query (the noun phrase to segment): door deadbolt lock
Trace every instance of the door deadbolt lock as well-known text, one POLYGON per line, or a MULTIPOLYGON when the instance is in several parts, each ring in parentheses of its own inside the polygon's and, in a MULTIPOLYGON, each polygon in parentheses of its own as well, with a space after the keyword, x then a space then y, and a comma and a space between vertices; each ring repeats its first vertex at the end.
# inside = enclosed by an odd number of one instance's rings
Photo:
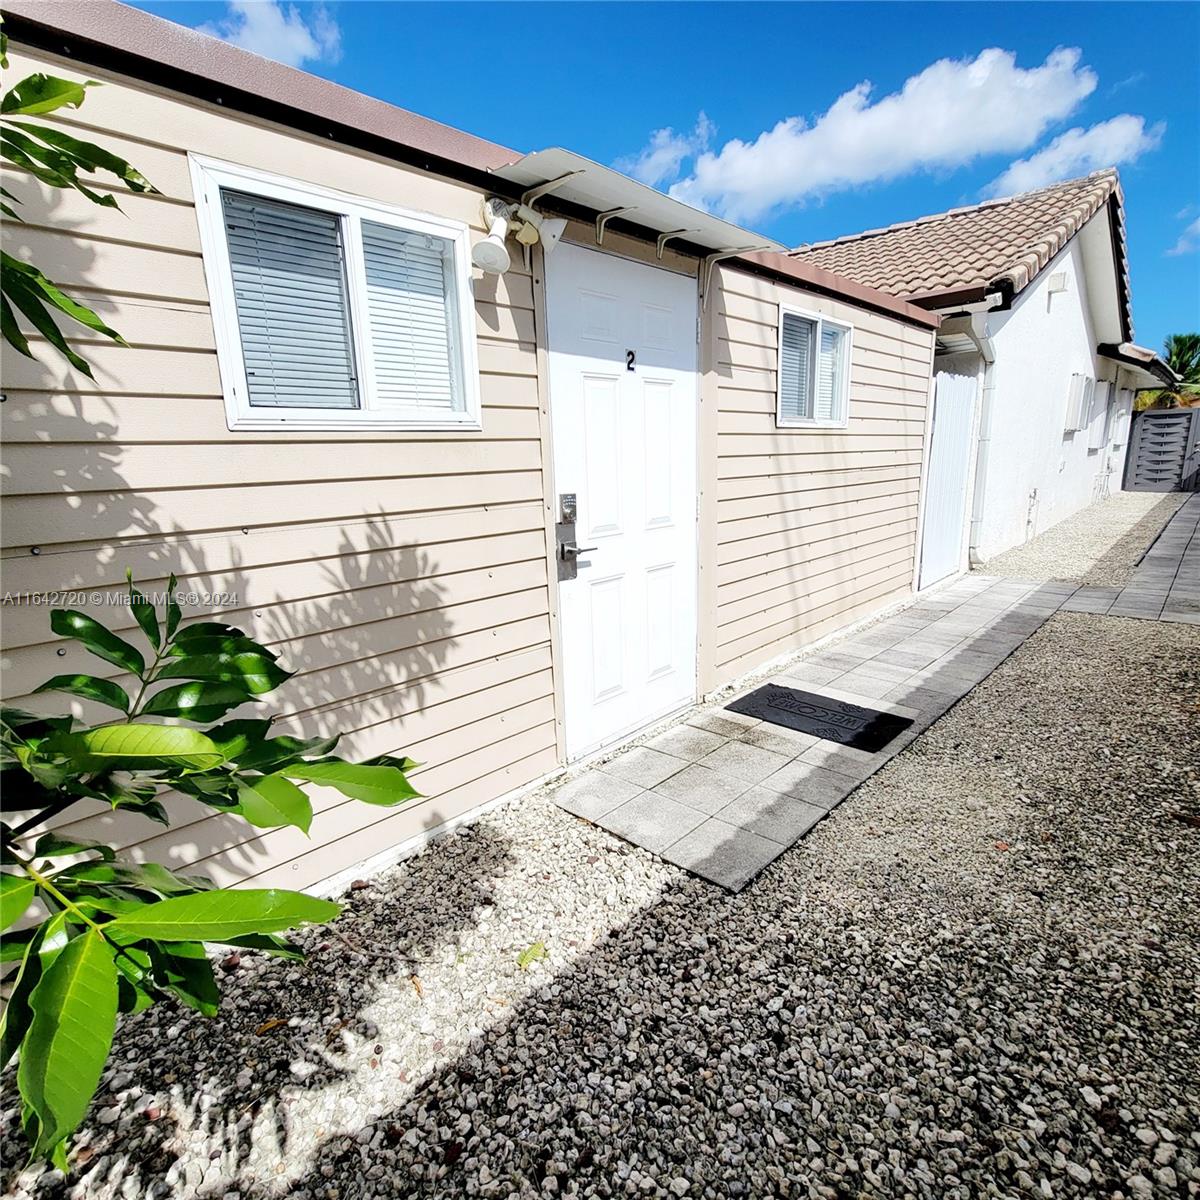
POLYGON ((560 581, 567 581, 576 579, 578 575, 578 562, 580 556, 598 548, 594 547, 579 547, 576 540, 577 497, 575 493, 562 493, 559 498, 560 504, 560 518, 555 527, 557 550, 557 576, 560 581))

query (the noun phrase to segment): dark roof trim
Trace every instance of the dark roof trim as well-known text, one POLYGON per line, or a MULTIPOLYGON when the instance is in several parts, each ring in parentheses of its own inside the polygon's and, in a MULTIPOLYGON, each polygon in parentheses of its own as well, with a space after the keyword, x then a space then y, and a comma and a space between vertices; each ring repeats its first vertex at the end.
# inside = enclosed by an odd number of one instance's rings
MULTIPOLYGON (((12 41, 268 121, 514 199, 523 190, 492 173, 523 157, 517 152, 293 68, 274 62, 183 26, 111 0, 10 0, 5 5, 6 29, 12 41)), ((819 268, 793 262, 782 253, 770 252, 736 260, 814 290, 926 327, 936 327, 937 318, 906 302, 819 268)), ((548 196, 542 205, 545 210, 585 220, 595 219, 592 211, 548 196)), ((609 228, 653 243, 658 232, 618 217, 609 228)), ((673 249, 702 259, 709 251, 704 247, 680 240, 673 249)))
POLYGON ((1149 372, 1161 380, 1165 385, 1174 386, 1179 383, 1179 378, 1169 365, 1155 352, 1128 342, 1124 342, 1118 345, 1109 343, 1101 344, 1097 347, 1097 352, 1102 356, 1124 364, 1140 368, 1149 372))
POLYGON ((942 317, 914 304, 858 283, 819 267, 799 261, 784 252, 761 251, 726 260, 724 265, 750 273, 767 276, 775 280, 837 299, 847 300, 862 308, 904 321, 920 328, 937 329, 942 317))
POLYGON ((198 32, 112 0, 10 0, 5 5, 5 26, 11 40, 254 116, 387 157, 428 171, 503 192, 488 172, 521 157, 513 151, 307 73, 261 57, 198 32))
POLYGON ((1133 338, 1131 313, 1132 307, 1122 204, 1119 186, 1108 196, 1107 207, 1114 259, 1114 273, 1116 277, 1118 294, 1118 309, 1123 343, 1131 343, 1133 338))

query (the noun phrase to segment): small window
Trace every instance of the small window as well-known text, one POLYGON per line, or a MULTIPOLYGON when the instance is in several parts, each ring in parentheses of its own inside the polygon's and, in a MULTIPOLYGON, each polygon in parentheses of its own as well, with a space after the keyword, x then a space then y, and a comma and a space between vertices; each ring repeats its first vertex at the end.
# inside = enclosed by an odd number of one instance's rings
POLYGON ((1071 378, 1064 432, 1071 434, 1087 428, 1091 414, 1096 385, 1095 378, 1081 374, 1073 374, 1071 378))
POLYGON ((466 225, 193 156, 192 164, 226 406, 231 428, 384 429, 479 428, 479 402, 466 225))
POLYGON ((851 335, 850 328, 818 316, 781 309, 780 321, 777 424, 782 427, 845 427, 848 419, 848 370, 851 335))
POLYGON ((1097 381, 1094 387, 1088 419, 1089 450, 1095 451, 1103 448, 1109 441, 1112 419, 1113 400, 1115 396, 1115 390, 1109 382, 1097 381))

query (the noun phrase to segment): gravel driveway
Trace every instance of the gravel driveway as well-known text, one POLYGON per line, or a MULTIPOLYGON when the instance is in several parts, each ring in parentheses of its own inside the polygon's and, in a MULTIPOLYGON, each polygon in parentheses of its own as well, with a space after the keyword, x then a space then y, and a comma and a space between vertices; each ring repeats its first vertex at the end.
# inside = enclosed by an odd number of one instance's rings
POLYGON ((979 568, 982 573, 1031 580, 1057 580, 1117 588, 1129 582, 1141 557, 1186 498, 1186 495, 1120 491, 1065 519, 1025 545, 991 559, 979 568))
MULTIPOLYGON (((1200 1032, 1196 981, 1200 976, 1200 719, 1200 628, 1062 613, 1051 621, 956 708, 738 896, 697 881, 536 798, 494 813, 351 895, 350 910, 332 929, 312 931, 306 968, 244 956, 229 972, 222 1016, 209 1022, 163 1008, 125 1022, 73 1176, 9 1177, 12 1190, 44 1196, 314 1197, 591 1195, 796 1197, 1189 1196, 1200 1187, 1200 1032)), ((8 1110, 0 1149, 9 1165, 23 1154, 8 1110)))

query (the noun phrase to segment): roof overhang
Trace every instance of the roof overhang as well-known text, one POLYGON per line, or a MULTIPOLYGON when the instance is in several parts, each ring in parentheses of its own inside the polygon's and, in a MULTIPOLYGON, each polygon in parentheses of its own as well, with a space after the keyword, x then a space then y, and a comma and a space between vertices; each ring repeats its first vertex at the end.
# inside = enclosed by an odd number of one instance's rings
POLYGON ((1154 351, 1128 342, 1117 344, 1100 344, 1096 350, 1101 356, 1117 362, 1127 369, 1140 387, 1150 389, 1178 385, 1179 378, 1167 363, 1154 351))
POLYGON ((101 68, 218 105, 227 111, 241 112, 439 174, 481 185, 488 171, 520 156, 518 152, 245 50, 191 28, 112 0, 5 0, 5 28, 12 42, 80 61, 80 68, 101 68))
POLYGON ((303 132, 515 199, 541 188, 549 206, 575 218, 596 221, 598 242, 608 221, 633 236, 658 241, 660 256, 666 247, 703 259, 706 275, 720 258, 741 269, 764 274, 924 326, 936 326, 937 318, 911 304, 828 271, 789 261, 781 244, 696 209, 602 165, 557 148, 525 155, 265 58, 115 0, 7 0, 5 26, 12 42, 78 61, 81 69, 100 69, 303 132))
POLYGON ((533 152, 492 171, 494 176, 527 192, 537 192, 598 215, 597 233, 600 243, 609 219, 655 234, 660 259, 667 244, 695 249, 705 254, 730 251, 783 250, 782 244, 692 207, 630 177, 563 148, 556 147, 533 152))

